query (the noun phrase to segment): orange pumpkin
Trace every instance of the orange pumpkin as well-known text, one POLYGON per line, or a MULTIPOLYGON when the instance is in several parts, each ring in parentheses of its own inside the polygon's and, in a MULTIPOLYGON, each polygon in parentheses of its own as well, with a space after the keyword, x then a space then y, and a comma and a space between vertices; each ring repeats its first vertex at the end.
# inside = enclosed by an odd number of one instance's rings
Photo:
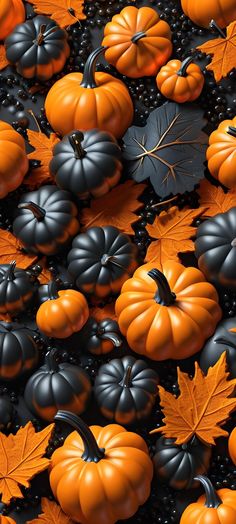
POLYGON ((236 426, 231 432, 229 437, 228 444, 228 449, 230 457, 233 463, 236 465, 236 426))
POLYGON ((128 90, 123 82, 106 73, 100 72, 95 72, 96 61, 99 55, 105 51, 104 47, 100 47, 91 53, 86 62, 83 75, 77 72, 68 74, 56 82, 49 91, 45 103, 46 116, 52 127, 59 134, 64 135, 75 129, 86 130, 90 130, 95 128, 112 133, 117 138, 121 137, 130 125, 133 118, 133 105, 128 90))
POLYGON ((160 20, 158 13, 153 9, 149 7, 142 7, 139 9, 133 6, 127 6, 120 13, 113 16, 112 21, 105 26, 104 33, 103 45, 108 48, 105 52, 105 58, 111 64, 122 74, 134 78, 155 75, 160 68, 168 59, 172 53, 171 32, 169 25, 164 21, 160 20))
POLYGON ((22 0, 1 0, 0 3, 0 40, 4 39, 11 33, 15 26, 25 20, 25 9, 22 0))
POLYGON ((16 521, 11 518, 8 516, 0 515, 0 524, 16 524, 16 521))
POLYGON ((194 23, 200 26, 208 28, 209 24, 213 19, 221 28, 225 27, 236 19, 236 4, 235 0, 181 0, 181 5, 184 12, 194 23))
POLYGON ((235 524, 236 520, 236 491, 228 489, 222 489, 215 491, 210 481, 207 477, 199 475, 193 480, 198 480, 202 485, 205 491, 205 495, 202 495, 196 502, 189 505, 183 513, 180 520, 180 524, 235 524))
POLYGON ((190 267, 186 268, 180 264, 172 261, 163 263, 163 273, 156 269, 154 263, 149 263, 138 268, 131 279, 127 280, 122 286, 121 293, 116 302, 115 309, 121 333, 126 336, 129 346, 137 353, 145 355, 153 360, 182 359, 189 357, 200 350, 205 340, 210 337, 222 315, 218 302, 218 296, 214 287, 206 281, 202 272, 196 268, 190 267))
POLYGON ((228 188, 236 188, 236 116, 231 120, 225 120, 221 122, 216 130, 212 132, 209 138, 209 146, 206 154, 208 162, 208 168, 212 176, 228 188))
POLYGON ((153 474, 153 467, 145 441, 138 434, 126 431, 121 425, 111 424, 104 427, 98 426, 88 427, 79 417, 68 412, 59 411, 54 419, 66 422, 76 429, 66 439, 63 445, 53 453, 51 460, 50 485, 54 495, 64 512, 74 521, 83 524, 113 524, 122 519, 127 519, 137 512, 138 507, 146 501, 150 493, 150 487, 153 474))
POLYGON ((198 98, 202 90, 204 83, 204 76, 200 67, 196 64, 191 63, 193 59, 192 57, 187 57, 181 64, 181 61, 176 59, 170 61, 164 66, 160 70, 156 78, 157 86, 160 91, 165 97, 175 101, 175 102, 182 103, 192 101, 198 98))
POLYGON ((84 296, 79 292, 72 289, 57 291, 55 282, 52 281, 48 287, 49 298, 41 304, 37 312, 36 321, 38 327, 42 333, 49 337, 64 339, 79 331, 84 325, 88 319, 89 315, 89 311, 87 302, 84 296))
POLYGON ((20 186, 28 170, 28 160, 25 149, 25 143, 23 137, 13 129, 11 125, 3 121, 0 121, 0 151, 1 161, 0 184, 0 199, 4 198, 7 194, 20 186))

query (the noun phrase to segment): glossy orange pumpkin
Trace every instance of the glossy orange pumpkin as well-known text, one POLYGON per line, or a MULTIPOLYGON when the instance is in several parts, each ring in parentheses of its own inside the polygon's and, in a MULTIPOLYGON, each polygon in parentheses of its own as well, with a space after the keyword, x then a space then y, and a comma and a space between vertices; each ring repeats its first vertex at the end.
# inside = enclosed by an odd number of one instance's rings
POLYGON ((0 184, 0 199, 4 198, 8 193, 20 186, 28 170, 28 160, 25 149, 25 143, 23 138, 19 133, 15 131, 11 125, 3 121, 0 121, 0 151, 1 161, 0 184))
POLYGON ((111 64, 122 74, 134 78, 155 75, 160 68, 168 59, 172 53, 171 32, 169 25, 164 21, 160 20, 158 13, 153 9, 149 7, 142 7, 139 9, 134 6, 127 6, 120 13, 113 16, 112 21, 105 26, 102 45, 109 48, 105 52, 105 58, 111 64))
POLYGON ((16 521, 11 518, 8 516, 0 515, 0 524, 16 524, 16 521))
POLYGON ((161 69, 156 77, 157 87, 165 97, 179 103, 189 102, 198 98, 202 90, 204 83, 204 76, 200 67, 196 64, 191 63, 193 59, 192 57, 187 57, 181 64, 181 61, 176 59, 170 61, 165 65, 161 69))
POLYGON ((196 502, 189 505, 183 513, 180 520, 180 524, 235 524, 236 520, 236 491, 231 490, 226 488, 215 491, 210 481, 207 477, 199 475, 194 479, 200 481, 203 486, 205 491, 205 495, 202 495, 196 502))
POLYGON ((100 47, 91 53, 85 65, 84 74, 78 73, 71 73, 65 76, 56 82, 49 91, 45 103, 46 115, 53 129, 61 135, 65 135, 75 129, 86 130, 97 128, 101 130, 110 132, 117 138, 121 137, 130 125, 133 118, 133 105, 128 90, 123 82, 106 73, 100 72, 95 72, 95 67, 96 61, 99 55, 104 52, 104 47, 100 47))
POLYGON ((221 122, 216 130, 212 132, 209 138, 209 146, 206 154, 208 162, 208 168, 212 176, 228 188, 236 188, 236 116, 231 120, 225 120, 221 122))
POLYGON ((205 340, 210 337, 222 315, 218 302, 218 296, 214 287, 206 281, 201 271, 192 267, 186 268, 180 264, 172 261, 163 263, 163 274, 155 268, 155 263, 149 263, 138 268, 131 279, 127 280, 122 287, 121 293, 116 302, 115 309, 121 333, 126 336, 129 345, 134 352, 145 355, 153 360, 182 359, 189 357, 200 350, 205 340))
POLYGON ((236 465, 236 426, 231 432, 229 437, 228 444, 228 448, 229 454, 233 463, 236 465))
POLYGON ((57 292, 55 283, 53 281, 48 287, 49 295, 49 299, 42 303, 37 311, 36 320, 37 325, 41 332, 47 335, 45 336, 63 339, 68 337, 82 328, 88 319, 89 315, 88 303, 82 293, 71 289, 67 290, 62 290, 57 292))
POLYGON ((24 21, 25 19, 25 9, 22 0, 1 0, 0 3, 0 40, 4 40, 12 31, 16 25, 24 21))
POLYGON ((181 0, 181 5, 184 12, 194 23, 200 26, 208 28, 209 24, 213 19, 220 27, 225 27, 236 19, 236 4, 235 0, 181 0))
POLYGON ((114 524, 121 519, 127 519, 137 512, 138 507, 146 501, 150 493, 150 487, 153 474, 153 467, 145 441, 138 434, 126 431, 122 426, 115 424, 110 424, 104 427, 98 426, 88 427, 80 418, 68 412, 59 411, 54 420, 66 421, 77 430, 72 432, 66 439, 63 445, 53 453, 51 460, 50 485, 54 495, 64 512, 74 521, 83 524, 114 524))

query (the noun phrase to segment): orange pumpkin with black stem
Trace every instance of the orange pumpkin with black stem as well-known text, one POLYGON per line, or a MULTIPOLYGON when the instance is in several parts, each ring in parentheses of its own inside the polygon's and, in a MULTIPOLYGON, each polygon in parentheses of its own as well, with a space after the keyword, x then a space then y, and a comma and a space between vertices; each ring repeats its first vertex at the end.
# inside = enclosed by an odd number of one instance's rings
POLYGON ((204 76, 199 66, 192 63, 193 57, 187 57, 181 64, 181 61, 176 59, 170 61, 161 68, 156 78, 157 86, 161 93, 166 97, 178 103, 190 102, 198 98, 202 90, 204 83, 204 76))
POLYGON ((1 0, 0 3, 0 40, 4 40, 12 31, 16 25, 24 21, 25 19, 25 9, 22 0, 1 0))
POLYGON ((236 428, 234 428, 231 432, 229 437, 228 444, 228 449, 230 457, 233 463, 236 465, 236 428))
POLYGON ((208 168, 212 176, 229 189, 236 187, 236 116, 231 120, 225 120, 219 124, 218 128, 212 132, 209 138, 209 146, 206 155, 208 162, 208 168))
POLYGON ((0 121, 0 150, 1 162, 0 185, 0 199, 4 198, 9 192, 13 191, 20 186, 28 170, 28 159, 26 154, 24 138, 19 133, 15 131, 11 125, 3 121, 0 121))
POLYGON ((45 109, 47 118, 53 129, 61 135, 65 135, 75 129, 86 130, 90 130, 95 128, 112 133, 116 138, 120 138, 131 124, 133 117, 133 105, 128 90, 123 82, 104 72, 95 72, 96 62, 97 58, 105 51, 105 47, 100 47, 91 53, 86 62, 83 75, 77 72, 68 74, 56 82, 49 91, 45 103, 45 109))
POLYGON ((218 300, 218 295, 212 284, 208 283, 200 270, 193 267, 185 267, 174 261, 163 262, 163 273, 156 269, 154 262, 139 267, 134 273, 133 277, 126 281, 122 286, 121 293, 116 302, 115 309, 121 333, 125 336, 131 349, 137 353, 142 354, 154 360, 177 359, 183 359, 191 356, 200 350, 205 340, 210 337, 222 315, 218 300))
POLYGON ((104 427, 98 426, 88 427, 79 417, 64 411, 59 411, 54 419, 68 423, 76 429, 66 439, 63 445, 52 454, 51 461, 50 484, 54 495, 64 512, 74 521, 83 524, 114 524, 121 519, 127 519, 136 513, 138 507, 146 501, 150 493, 151 482, 153 475, 153 465, 148 453, 148 448, 142 437, 135 433, 126 431, 122 426, 115 424, 110 424, 104 427))
POLYGON ((168 59, 172 53, 171 32, 169 25, 164 21, 160 19, 158 13, 153 9, 149 7, 142 7, 139 9, 134 6, 127 6, 120 13, 113 16, 112 20, 106 24, 104 31, 104 37, 102 45, 106 46, 105 57, 108 62, 114 66, 120 73, 129 77, 136 78, 155 75, 160 68, 168 59))
POLYGON ((228 25, 236 19, 236 4, 235 0, 181 0, 181 5, 184 12, 194 23, 202 27, 208 28, 210 22, 213 18, 217 24, 222 28, 226 27, 228 25))

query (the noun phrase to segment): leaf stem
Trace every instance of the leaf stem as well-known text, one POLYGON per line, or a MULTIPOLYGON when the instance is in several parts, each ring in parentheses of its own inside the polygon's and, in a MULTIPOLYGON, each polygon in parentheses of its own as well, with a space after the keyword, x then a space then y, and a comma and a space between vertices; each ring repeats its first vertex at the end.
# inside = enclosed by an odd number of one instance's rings
POLYGON ((225 33, 223 31, 218 25, 215 21, 216 20, 211 20, 209 24, 209 28, 214 30, 219 33, 221 37, 225 39, 226 37, 225 33))

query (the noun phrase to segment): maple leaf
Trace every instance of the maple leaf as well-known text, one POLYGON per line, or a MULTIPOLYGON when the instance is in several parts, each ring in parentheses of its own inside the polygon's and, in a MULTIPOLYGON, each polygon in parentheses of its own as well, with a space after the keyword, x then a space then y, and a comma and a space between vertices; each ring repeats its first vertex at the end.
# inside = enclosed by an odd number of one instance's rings
POLYGON ((0 313, 0 321, 8 322, 12 322, 12 320, 9 314, 5 313, 7 314, 0 313))
POLYGON ((109 318, 113 320, 117 320, 117 317, 115 313, 115 302, 111 302, 102 307, 97 306, 90 308, 90 316, 95 318, 98 321, 100 321, 106 318, 109 318))
POLYGON ((27 2, 33 5, 34 11, 38 14, 43 14, 47 15, 60 25, 63 28, 72 25, 76 23, 80 20, 86 19, 86 15, 83 11, 84 0, 27 0, 27 2))
POLYGON ((148 248, 145 261, 148 262, 155 262, 158 267, 162 269, 162 264, 167 260, 172 260, 179 261, 178 253, 185 252, 194 251, 194 243, 191 239, 195 234, 197 228, 191 225, 194 219, 201 215, 204 210, 203 208, 193 209, 184 209, 180 211, 176 206, 172 206, 168 211, 164 211, 159 214, 152 225, 148 224, 146 228, 150 236, 151 237, 158 240, 151 242, 148 248))
POLYGON ((26 254, 23 250, 23 246, 19 240, 10 232, 2 229, 0 229, 0 264, 8 264, 15 259, 17 267, 24 269, 28 268, 31 265, 37 260, 37 256, 35 255, 26 254))
POLYGON ((200 183, 200 187, 196 190, 200 196, 200 205, 205 206, 204 216, 211 217, 217 214, 225 212, 235 206, 236 200, 236 189, 232 189, 225 193, 221 187, 217 187, 213 185, 205 179, 200 183))
POLYGON ((84 230, 90 227, 112 225, 116 227, 122 232, 133 235, 134 233, 131 224, 138 220, 138 216, 134 212, 144 205, 137 200, 147 186, 144 184, 136 184, 131 180, 127 180, 124 184, 120 184, 111 191, 102 197, 91 201, 91 207, 83 210, 81 214, 81 221, 84 226, 84 230))
POLYGON ((200 51, 208 55, 212 55, 212 59, 211 63, 206 66, 206 69, 212 71, 214 75, 216 82, 220 81, 224 77, 234 68, 236 64, 235 60, 236 46, 236 21, 233 21, 227 28, 226 36, 221 38, 212 39, 197 47, 200 51))
POLYGON ((29 129, 27 132, 28 139, 30 144, 34 149, 34 151, 28 154, 28 159, 38 160, 42 163, 40 166, 32 170, 33 172, 24 179, 24 184, 30 188, 30 189, 34 189, 40 186, 44 183, 55 182, 49 171, 49 164, 51 160, 53 155, 52 151, 55 144, 59 143, 59 139, 55 133, 50 134, 49 139, 44 133, 35 131, 29 129))
POLYGON ((0 70, 2 70, 9 65, 9 62, 6 57, 6 50, 4 46, 5 45, 0 45, 0 70))
POLYGON ((0 492, 2 495, 2 502, 8 504, 12 497, 24 498, 19 485, 29 488, 29 480, 39 473, 47 468, 49 464, 49 460, 43 456, 55 424, 49 425, 41 431, 36 433, 32 423, 28 422, 25 427, 20 428, 16 435, 6 436, 0 432, 0 492))
POLYGON ((229 374, 226 370, 226 352, 224 352, 214 366, 210 367, 206 376, 204 374, 196 361, 195 364, 195 373, 192 380, 178 368, 178 381, 180 392, 178 398, 166 391, 162 386, 158 386, 160 397, 160 402, 163 409, 165 426, 154 430, 150 433, 163 432, 166 438, 174 438, 177 445, 186 443, 195 435, 203 442, 207 444, 215 444, 215 439, 222 436, 228 436, 228 432, 220 427, 228 419, 231 412, 236 409, 236 398, 229 398, 234 391, 236 384, 236 379, 230 380, 226 380, 229 374))
POLYGON ((55 502, 50 500, 46 498, 42 498, 41 502, 41 506, 43 513, 39 515, 38 516, 37 518, 27 522, 26 524, 73 524, 72 520, 63 512, 59 505, 55 502))

